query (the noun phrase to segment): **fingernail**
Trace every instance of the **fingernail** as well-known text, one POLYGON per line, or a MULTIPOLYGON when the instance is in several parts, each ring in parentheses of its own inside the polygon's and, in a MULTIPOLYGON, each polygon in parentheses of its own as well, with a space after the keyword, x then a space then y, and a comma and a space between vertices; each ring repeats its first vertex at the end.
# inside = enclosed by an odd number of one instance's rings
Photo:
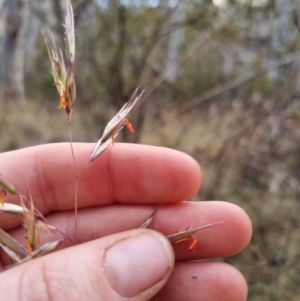
POLYGON ((106 251, 104 261, 104 267, 107 277, 107 278, 115 292, 124 297, 131 297, 150 288, 164 277, 172 266, 173 257, 171 248, 168 242, 158 234, 152 233, 143 233, 132 237, 130 237, 115 244, 106 251))

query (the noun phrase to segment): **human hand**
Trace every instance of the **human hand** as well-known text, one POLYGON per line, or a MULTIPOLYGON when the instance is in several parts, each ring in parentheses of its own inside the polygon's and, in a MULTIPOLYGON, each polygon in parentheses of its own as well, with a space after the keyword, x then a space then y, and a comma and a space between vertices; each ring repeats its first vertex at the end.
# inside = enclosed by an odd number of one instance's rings
MULTIPOLYGON (((210 202, 181 202, 195 195, 200 186, 202 177, 198 164, 190 157, 180 152, 164 148, 125 144, 118 144, 108 149, 101 157, 86 167, 79 180, 78 201, 79 208, 77 236, 81 244, 72 247, 66 240, 61 250, 10 269, 0 274, 0 300, 7 300, 125 300, 138 301, 142 300, 221 301, 246 301, 247 286, 243 277, 233 266, 219 262, 186 262, 190 260, 229 256, 236 254, 245 248, 251 238, 251 223, 244 211, 233 204, 218 201, 210 202), (195 253, 188 250, 189 241, 176 244, 172 246, 160 232, 167 234, 219 221, 223 223, 194 234, 198 241, 195 253), (164 202, 155 215, 149 229, 137 229, 147 218, 156 205, 164 202)), ((22 192, 26 192, 28 186, 36 208, 57 228, 64 229, 69 237, 74 239, 74 205, 75 175, 69 144, 51 144, 0 154, 0 170, 5 179, 12 183, 22 192)), ((21 226, 19 218, 9 215, 1 214, 0 226, 20 241, 24 238, 24 231, 21 226)), ((92 148, 90 144, 74 144, 77 166, 82 166, 86 161, 92 148)), ((17 202, 12 196, 6 196, 6 202, 17 202)), ((2 252, 1 257, 3 265, 9 264, 2 252)), ((42 237, 43 242, 48 238, 42 237)))

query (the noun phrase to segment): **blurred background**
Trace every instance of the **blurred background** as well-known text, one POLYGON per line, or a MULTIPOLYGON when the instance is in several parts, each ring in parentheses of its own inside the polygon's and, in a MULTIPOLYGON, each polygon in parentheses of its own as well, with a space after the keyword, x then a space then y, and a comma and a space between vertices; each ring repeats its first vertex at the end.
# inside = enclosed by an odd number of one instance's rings
MULTIPOLYGON (((146 90, 142 104, 135 110, 130 119, 136 131, 134 135, 124 130, 117 141, 164 146, 187 152, 201 164, 204 174, 203 187, 194 200, 223 199, 237 204, 246 210, 253 222, 254 234, 250 246, 240 255, 223 259, 241 269, 249 285, 249 301, 276 300, 299 300, 300 292, 300 203, 299 199, 300 159, 300 1, 294 0, 126 0, 74 0, 76 35, 76 69, 77 95, 72 122, 74 141, 96 142, 102 133, 104 126, 128 99, 138 85, 146 90)), ((50 70, 50 64, 41 29, 46 27, 52 30, 59 45, 63 48, 63 16, 66 4, 64 0, 0 0, 1 93, 0 108, 0 152, 39 144, 65 141, 69 139, 65 112, 58 110, 59 100, 50 70)))

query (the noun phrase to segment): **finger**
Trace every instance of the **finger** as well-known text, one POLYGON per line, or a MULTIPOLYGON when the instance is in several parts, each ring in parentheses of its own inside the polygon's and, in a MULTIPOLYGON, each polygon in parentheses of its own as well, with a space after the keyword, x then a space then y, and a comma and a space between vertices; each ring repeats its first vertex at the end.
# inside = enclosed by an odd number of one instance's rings
MULTIPOLYGON (((86 167, 79 179, 78 203, 79 207, 87 207, 115 203, 148 203, 173 202, 189 198, 195 194, 200 187, 201 179, 201 174, 198 163, 187 155, 177 151, 165 148, 127 144, 117 144, 111 147, 99 158, 86 167)), ((73 209, 74 205, 75 185, 75 173, 69 144, 65 143, 35 147, 7 153, 0 155, 0 163, 2 176, 15 185, 21 193, 26 194, 28 186, 36 207, 44 214, 51 211, 73 209)), ((92 146, 88 144, 74 144, 75 153, 78 167, 82 167, 86 162, 92 146)), ((6 223, 15 227, 18 223, 15 218, 3 216, 0 222, 0 226, 4 227, 6 223)), ((7 197, 7 202, 17 202, 17 198, 7 197)))
POLYGON ((157 232, 145 229, 140 229, 116 234, 91 242, 83 244, 54 253, 13 268, 0 274, 0 282, 1 300, 28 300, 32 301, 39 300, 49 301, 62 300, 91 300, 104 301, 109 300, 116 301, 125 299, 135 301, 148 300, 156 294, 167 281, 172 271, 174 263, 174 256, 171 246, 167 240, 157 232))
POLYGON ((169 280, 163 288, 152 300, 155 301, 162 301, 166 300, 171 301, 208 301, 245 301, 247 298, 247 285, 245 280, 241 273, 233 267, 224 263, 214 263, 205 262, 201 263, 177 263, 169 280))
MULTIPOLYGON (((239 207, 231 203, 216 201, 209 202, 184 202, 177 204, 161 206, 155 214, 150 226, 150 228, 168 235, 191 227, 193 229, 203 225, 222 221, 222 223, 200 231, 194 235, 197 240, 196 248, 194 252, 189 251, 189 246, 191 241, 173 244, 177 260, 185 260, 232 256, 242 251, 248 244, 250 240, 252 232, 251 221, 245 212, 239 207)), ((78 235, 79 241, 84 242, 108 235, 131 229, 138 228, 147 218, 153 210, 153 206, 118 205, 82 210, 79 212, 78 229, 78 235)), ((73 240, 75 235, 74 232, 73 212, 65 213, 59 212, 48 217, 49 221, 58 228, 65 231, 68 236, 73 240)), ((16 230, 8 232, 15 237, 18 241, 24 240, 24 231, 21 227, 16 230)), ((44 236, 40 235, 43 243, 50 240, 58 239, 60 237, 44 236)), ((72 245, 71 241, 66 241, 62 247, 66 247, 72 245)))

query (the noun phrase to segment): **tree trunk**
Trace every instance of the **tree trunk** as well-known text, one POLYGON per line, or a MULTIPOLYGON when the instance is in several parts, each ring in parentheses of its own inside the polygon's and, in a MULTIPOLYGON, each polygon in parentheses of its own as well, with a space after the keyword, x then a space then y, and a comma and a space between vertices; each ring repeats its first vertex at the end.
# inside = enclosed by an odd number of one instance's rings
POLYGON ((28 0, 9 0, 6 4, 7 6, 5 35, 3 55, 2 58, 2 100, 7 103, 13 102, 25 102, 24 76, 24 57, 26 41, 28 20, 29 13, 28 6, 28 0))

